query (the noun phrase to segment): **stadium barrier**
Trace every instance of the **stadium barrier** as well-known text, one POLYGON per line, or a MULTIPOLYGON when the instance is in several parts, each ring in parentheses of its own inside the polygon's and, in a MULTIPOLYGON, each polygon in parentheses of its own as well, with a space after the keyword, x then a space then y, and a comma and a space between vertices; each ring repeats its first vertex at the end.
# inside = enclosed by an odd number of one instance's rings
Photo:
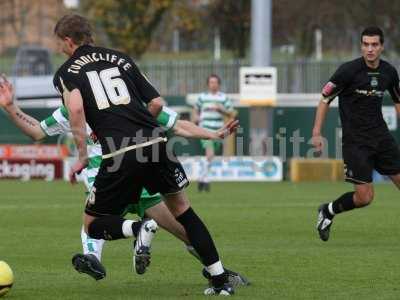
MULTIPOLYGON (((282 181, 283 177, 283 172, 282 163, 279 157, 267 157, 245 156, 240 157, 234 156, 229 156, 225 157, 217 157, 211 162, 209 173, 209 180, 214 181, 261 181, 265 182, 270 181, 282 181)), ((197 156, 195 157, 180 157, 181 162, 189 179, 196 182, 205 170, 206 164, 206 158, 202 156, 197 156)))
POLYGON ((43 179, 47 181, 51 181, 55 179, 63 179, 63 159, 68 155, 68 151, 65 146, 49 145, 0 145, 0 179, 20 179, 26 181, 32 179, 43 179))
MULTIPOLYGON (((205 60, 180 60, 155 60, 138 62, 141 70, 159 90, 161 94, 170 96, 177 95, 182 95, 193 92, 198 93, 203 91, 205 87, 205 79, 212 73, 218 74, 222 79, 222 89, 228 91, 235 93, 239 93, 239 71, 241 67, 251 66, 250 61, 246 60, 225 60, 221 61, 205 60)), ((344 62, 340 60, 330 60, 318 61, 297 59, 293 61, 278 61, 271 63, 277 70, 279 78, 277 88, 279 93, 319 93, 322 87, 333 73, 344 62)), ((27 62, 21 66, 14 65, 14 58, 5 56, 0 58, 0 67, 2 71, 7 74, 15 74, 22 77, 26 75, 43 74, 54 75, 45 67, 37 68, 30 63, 29 56, 27 62)), ((400 60, 391 61, 397 68, 400 64, 400 60)), ((62 61, 62 59, 53 66, 54 71, 62 61)))
POLYGON ((344 165, 342 160, 338 159, 305 159, 293 158, 290 162, 290 177, 291 181, 295 182, 312 181, 342 181, 344 178, 344 165))

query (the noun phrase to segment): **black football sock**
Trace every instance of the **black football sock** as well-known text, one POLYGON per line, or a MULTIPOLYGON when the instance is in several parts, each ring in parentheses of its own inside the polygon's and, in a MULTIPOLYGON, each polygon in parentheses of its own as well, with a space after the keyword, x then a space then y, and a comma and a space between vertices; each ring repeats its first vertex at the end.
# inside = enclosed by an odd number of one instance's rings
POLYGON ((98 239, 111 240, 115 240, 125 238, 132 236, 136 236, 141 226, 141 222, 135 222, 130 220, 126 220, 119 216, 105 216, 94 219, 88 228, 88 234, 91 238, 98 239))
POLYGON ((338 199, 334 201, 330 204, 327 206, 331 205, 331 209, 330 210, 328 206, 328 209, 331 213, 337 214, 354 209, 355 205, 353 199, 354 192, 347 192, 339 197, 338 199))
POLYGON ((202 263, 206 266, 209 266, 219 261, 219 256, 217 250, 209 232, 204 224, 201 220, 193 210, 194 209, 190 208, 183 213, 175 219, 185 228, 191 245, 196 251, 201 258, 202 263))

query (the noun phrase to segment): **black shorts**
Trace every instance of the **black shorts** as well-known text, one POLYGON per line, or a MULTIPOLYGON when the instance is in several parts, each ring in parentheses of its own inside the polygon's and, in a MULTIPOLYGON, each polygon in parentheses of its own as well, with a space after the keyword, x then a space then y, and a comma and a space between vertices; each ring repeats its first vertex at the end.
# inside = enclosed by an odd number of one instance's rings
POLYGON ((398 145, 392 136, 389 136, 375 141, 371 140, 370 144, 366 143, 351 143, 343 145, 343 154, 345 173, 345 180, 352 183, 357 184, 371 183, 373 180, 372 176, 374 169, 383 175, 395 175, 400 173, 400 153, 398 145))
POLYGON ((160 193, 165 195, 179 192, 186 187, 189 183, 184 170, 172 151, 167 152, 166 143, 162 142, 157 144, 143 148, 129 151, 121 155, 103 160, 93 186, 92 190, 88 195, 85 212, 90 215, 94 216, 117 215, 121 215, 124 211, 127 205, 138 202, 140 197, 143 186, 151 194, 160 193))

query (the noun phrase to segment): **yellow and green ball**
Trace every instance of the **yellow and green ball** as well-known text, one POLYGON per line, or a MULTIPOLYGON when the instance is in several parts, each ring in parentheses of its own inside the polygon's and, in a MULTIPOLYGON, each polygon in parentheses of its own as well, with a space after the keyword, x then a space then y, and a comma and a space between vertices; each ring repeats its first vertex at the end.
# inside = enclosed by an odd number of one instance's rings
POLYGON ((13 273, 10 267, 6 262, 2 261, 0 261, 0 297, 1 297, 8 293, 12 286, 14 282, 14 278, 13 273))

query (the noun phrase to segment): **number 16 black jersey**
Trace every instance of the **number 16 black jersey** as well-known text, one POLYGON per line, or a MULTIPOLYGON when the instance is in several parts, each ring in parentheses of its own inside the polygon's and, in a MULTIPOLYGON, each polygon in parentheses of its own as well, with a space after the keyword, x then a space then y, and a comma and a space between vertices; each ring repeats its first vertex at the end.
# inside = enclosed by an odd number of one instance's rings
POLYGON ((73 89, 78 89, 82 95, 85 114, 87 122, 101 143, 103 155, 127 146, 142 143, 151 139, 164 136, 155 119, 146 108, 145 104, 160 96, 157 91, 142 74, 132 60, 126 55, 117 51, 100 47, 85 45, 79 47, 69 59, 59 68, 54 77, 54 85, 64 100, 73 89))

